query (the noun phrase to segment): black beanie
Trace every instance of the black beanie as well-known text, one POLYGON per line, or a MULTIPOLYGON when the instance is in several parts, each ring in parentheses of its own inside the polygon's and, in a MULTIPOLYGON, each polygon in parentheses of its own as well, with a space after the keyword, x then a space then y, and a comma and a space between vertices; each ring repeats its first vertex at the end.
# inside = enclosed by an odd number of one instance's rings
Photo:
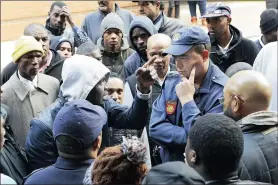
POLYGON ((143 185, 146 184, 174 184, 193 185, 191 184, 205 185, 205 182, 203 178, 193 169, 186 164, 185 163, 176 161, 177 162, 169 162, 158 165, 152 168, 142 182, 143 185))
POLYGON ((261 33, 264 34, 265 34, 273 30, 278 28, 278 19, 277 15, 278 17, 277 9, 269 9, 265 10, 261 15, 260 18, 261 18, 260 23, 261 33))

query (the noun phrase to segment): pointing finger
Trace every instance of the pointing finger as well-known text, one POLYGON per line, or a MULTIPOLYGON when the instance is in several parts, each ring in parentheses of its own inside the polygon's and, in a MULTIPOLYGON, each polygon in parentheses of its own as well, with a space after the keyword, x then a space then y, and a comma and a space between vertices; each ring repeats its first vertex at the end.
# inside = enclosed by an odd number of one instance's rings
POLYGON ((156 58, 156 56, 154 56, 150 58, 142 67, 146 68, 147 67, 151 65, 154 61, 156 58))

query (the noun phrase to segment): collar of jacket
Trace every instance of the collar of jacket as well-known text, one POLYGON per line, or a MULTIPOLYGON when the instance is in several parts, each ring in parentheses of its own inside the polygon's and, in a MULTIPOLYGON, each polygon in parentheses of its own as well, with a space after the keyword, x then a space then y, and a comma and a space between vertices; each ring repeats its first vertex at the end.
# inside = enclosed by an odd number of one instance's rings
POLYGON ((232 175, 234 176, 228 176, 227 178, 219 180, 214 180, 206 181, 206 185, 224 185, 233 184, 240 181, 237 175, 232 175))
MULTIPOLYGON (((26 97, 29 92, 30 92, 22 83, 19 79, 17 72, 12 75, 11 80, 12 87, 14 91, 17 95, 22 102, 26 97)), ((38 74, 38 86, 37 88, 42 90, 43 91, 48 94, 51 89, 52 88, 48 86, 47 81, 44 75, 39 73, 38 74)))
POLYGON ((66 28, 55 28, 51 27, 50 23, 50 19, 49 17, 46 21, 45 28, 50 31, 52 35, 57 36, 61 36, 63 33, 65 29, 66 28))
POLYGON ((75 160, 67 159, 60 157, 58 157, 56 162, 54 166, 57 168, 67 170, 73 170, 78 169, 83 167, 83 168, 85 167, 86 169, 90 167, 90 166, 93 161, 93 159, 79 160, 75 160))
POLYGON ((233 35, 233 40, 231 41, 230 46, 226 54, 224 54, 220 51, 218 47, 218 43, 216 39, 210 36, 211 44, 211 53, 216 53, 217 55, 221 55, 222 57, 226 57, 228 58, 231 52, 242 40, 242 34, 237 28, 232 25, 229 26, 229 27, 232 37, 233 35))
POLYGON ((278 125, 278 118, 277 112, 267 111, 260 111, 258 112, 252 113, 238 121, 238 124, 242 127, 243 127, 247 125, 266 126, 273 126, 278 125))
POLYGON ((201 86, 200 87, 196 92, 196 94, 199 93, 209 93, 210 91, 212 81, 213 81, 219 84, 224 86, 225 84, 225 79, 223 79, 223 75, 221 75, 217 69, 218 69, 218 67, 214 65, 211 61, 209 61, 209 65, 208 70, 205 76, 204 81, 203 81, 201 86))

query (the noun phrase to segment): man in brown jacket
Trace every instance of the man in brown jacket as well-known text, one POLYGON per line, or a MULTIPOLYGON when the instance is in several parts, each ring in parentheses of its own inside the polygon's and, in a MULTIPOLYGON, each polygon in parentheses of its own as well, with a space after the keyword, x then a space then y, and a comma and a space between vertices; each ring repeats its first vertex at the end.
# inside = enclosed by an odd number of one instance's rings
POLYGON ((39 112, 52 103, 53 103, 57 96, 59 88, 59 84, 58 80, 50 76, 39 73, 39 65, 42 61, 43 53, 43 49, 41 44, 34 39, 34 37, 28 36, 23 36, 16 42, 15 49, 12 55, 14 62, 18 64, 18 69, 11 77, 1 88, 3 92, 1 99, 1 102, 7 105, 11 109, 10 114, 9 124, 13 132, 15 141, 21 148, 25 148, 25 142, 27 134, 30 128, 30 123, 31 119, 37 116, 39 112))

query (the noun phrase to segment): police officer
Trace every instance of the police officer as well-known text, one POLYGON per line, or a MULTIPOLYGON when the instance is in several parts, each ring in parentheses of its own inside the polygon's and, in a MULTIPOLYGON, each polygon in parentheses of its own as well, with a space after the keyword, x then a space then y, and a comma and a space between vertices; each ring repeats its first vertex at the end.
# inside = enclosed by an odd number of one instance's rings
POLYGON ((181 160, 182 162, 184 158, 183 154, 186 143, 187 135, 194 122, 200 116, 209 113, 221 113, 223 108, 218 99, 223 96, 223 89, 228 77, 215 65, 210 61, 209 57, 211 45, 209 36, 204 31, 202 28, 195 26, 181 28, 177 33, 173 35, 172 44, 169 48, 164 51, 164 55, 171 54, 175 59, 177 72, 171 72, 165 79, 162 89, 162 93, 156 100, 153 105, 150 123, 150 137, 161 147, 160 151, 162 162, 181 160))

